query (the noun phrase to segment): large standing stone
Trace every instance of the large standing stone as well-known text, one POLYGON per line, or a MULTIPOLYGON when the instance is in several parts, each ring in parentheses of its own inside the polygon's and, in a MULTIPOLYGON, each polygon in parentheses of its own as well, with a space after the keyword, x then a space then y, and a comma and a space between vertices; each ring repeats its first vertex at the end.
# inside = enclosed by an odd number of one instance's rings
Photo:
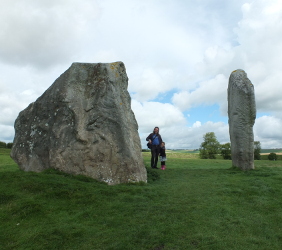
POLYGON ((131 109, 131 99, 127 90, 128 80, 124 64, 120 62, 113 63, 99 63, 95 64, 85 63, 73 63, 69 69, 59 77, 45 93, 20 113, 15 123, 15 137, 11 156, 18 164, 22 170, 39 172, 49 168, 57 169, 68 173, 85 175, 112 185, 120 183, 147 181, 147 175, 141 153, 141 145, 138 133, 138 126, 134 114, 131 109))
POLYGON ((244 170, 254 169, 254 143, 253 126, 255 122, 256 116, 256 108, 254 91, 254 87, 250 80, 247 78, 247 74, 243 70, 239 69, 232 72, 229 79, 228 92, 228 105, 229 127, 229 131, 231 143, 232 165, 244 170))

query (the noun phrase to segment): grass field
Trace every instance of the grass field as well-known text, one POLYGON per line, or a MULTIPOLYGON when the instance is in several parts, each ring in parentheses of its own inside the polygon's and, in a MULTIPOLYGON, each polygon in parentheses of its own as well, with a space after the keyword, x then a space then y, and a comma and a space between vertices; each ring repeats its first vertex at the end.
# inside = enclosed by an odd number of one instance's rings
MULTIPOLYGON (((68 175, 53 170, 49 170, 42 173, 24 172, 19 170, 17 166, 9 157, 9 150, 0 150, 0 249, 142 249, 149 249, 153 250, 174 249, 282 249, 282 161, 271 161, 265 160, 255 161, 256 170, 244 172, 231 168, 231 161, 219 159, 213 160, 200 160, 196 154, 169 152, 167 166, 165 171, 148 169, 148 183, 109 186, 86 177, 68 175)), ((149 167, 150 153, 143 153, 145 165, 149 167)))

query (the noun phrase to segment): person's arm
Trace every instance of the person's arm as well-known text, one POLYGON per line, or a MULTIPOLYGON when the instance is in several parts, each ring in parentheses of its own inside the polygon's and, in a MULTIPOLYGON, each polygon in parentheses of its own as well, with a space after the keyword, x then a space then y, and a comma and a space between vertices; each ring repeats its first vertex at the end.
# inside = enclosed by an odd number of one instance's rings
POLYGON ((151 139, 152 133, 150 134, 149 135, 146 139, 146 141, 152 140, 151 139))

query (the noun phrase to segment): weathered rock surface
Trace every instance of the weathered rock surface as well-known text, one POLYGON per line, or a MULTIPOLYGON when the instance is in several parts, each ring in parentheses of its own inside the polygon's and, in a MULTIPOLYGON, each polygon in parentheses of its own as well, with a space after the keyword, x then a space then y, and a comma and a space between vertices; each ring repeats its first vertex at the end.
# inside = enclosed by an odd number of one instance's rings
POLYGON ((147 181, 147 175, 141 153, 141 145, 138 133, 138 126, 134 114, 131 109, 131 99, 127 90, 128 80, 124 64, 120 62, 113 63, 99 63, 95 64, 85 63, 73 63, 69 69, 64 73, 47 89, 43 95, 21 112, 15 122, 15 138, 11 156, 18 164, 22 170, 39 172, 49 168, 57 169, 68 173, 85 175, 112 185, 120 183, 147 181))
POLYGON ((232 72, 229 79, 228 92, 228 105, 229 127, 229 131, 231 143, 232 165, 241 169, 244 170, 254 169, 254 143, 253 126, 255 122, 256 116, 256 107, 255 100, 254 87, 250 80, 247 78, 247 74, 243 70, 239 69, 232 72))

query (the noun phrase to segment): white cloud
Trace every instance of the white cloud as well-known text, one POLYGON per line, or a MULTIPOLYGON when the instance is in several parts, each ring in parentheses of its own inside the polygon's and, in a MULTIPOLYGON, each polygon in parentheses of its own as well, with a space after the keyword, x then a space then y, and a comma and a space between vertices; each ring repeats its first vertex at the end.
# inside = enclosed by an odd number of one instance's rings
POLYGON ((16 117, 17 117, 20 111, 27 107, 30 103, 34 101, 35 97, 34 92, 33 90, 28 90, 18 94, 14 94, 12 93, 7 95, 6 93, 4 94, 0 93, 0 103, 1 109, 0 124, 7 125, 13 125, 16 117), (10 104, 12 103, 13 105, 10 104))
POLYGON ((14 130, 13 126, 9 126, 3 125, 0 124, 0 141, 3 141, 7 143, 10 142, 12 142, 14 137, 14 130))
POLYGON ((152 131, 155 126, 162 128, 168 128, 176 126, 185 126, 186 120, 183 114, 179 109, 172 105, 168 103, 150 102, 145 102, 141 103, 133 99, 131 103, 132 109, 134 113, 139 126, 139 132, 142 133, 152 131))
POLYGON ((154 99, 161 93, 168 91, 172 88, 171 84, 170 84, 173 78, 173 73, 172 71, 168 69, 167 71, 161 70, 158 71, 150 68, 147 68, 143 70, 140 80, 134 79, 130 83, 130 89, 133 93, 132 95, 135 100, 142 101, 152 100, 154 99))
MULTIPOLYGON (((234 29, 237 36, 238 45, 233 47, 227 44, 215 45, 209 47, 205 50, 202 62, 197 64, 198 73, 214 78, 219 74, 223 74, 227 80, 226 84, 228 84, 228 79, 231 72, 239 68, 245 70, 249 78, 254 85, 255 89, 257 108, 259 112, 274 112, 282 109, 282 104, 280 95, 277 89, 281 84, 282 74, 280 68, 282 61, 281 57, 277 55, 277 51, 282 51, 282 46, 280 32, 282 28, 282 17, 280 13, 281 5, 281 1, 275 1, 267 2, 262 0, 244 4, 242 7, 243 18, 238 22, 238 26, 234 29)), ((204 95, 194 103, 193 97, 190 104, 205 103, 205 98, 212 99, 212 96, 204 95)), ((215 95, 214 102, 219 98, 219 95, 215 95)), ((200 90, 196 89, 195 94, 200 90)), ((219 99, 224 100, 222 96, 219 99)), ((222 102, 220 105, 226 105, 222 102)), ((222 91, 221 95, 225 94, 222 91)), ((191 105, 187 105, 189 108, 191 105)), ((224 111, 226 108, 222 108, 224 111)))
POLYGON ((245 51, 246 59, 246 70, 249 76, 250 80, 254 83, 256 95, 257 108, 265 112, 281 110, 282 106, 281 97, 277 88, 281 85, 282 74, 280 68, 282 61, 281 57, 277 56, 277 52, 282 50, 281 36, 279 31, 282 30, 281 1, 273 1, 269 2, 263 1, 257 1, 243 6, 243 12, 244 16, 242 20, 239 24, 238 32, 239 42, 241 43, 240 50, 245 51))
POLYGON ((26 108, 29 104, 33 102, 54 82, 57 77, 59 77, 63 70, 59 67, 55 67, 51 70, 46 71, 46 77, 41 71, 35 70, 29 67, 21 67, 11 66, 1 63, 0 64, 1 73, 0 82, 0 104, 1 108, 0 113, 0 124, 13 126, 13 124, 19 113, 21 111, 26 108))
POLYGON ((194 128, 198 128, 202 126, 200 125, 202 125, 200 121, 196 121, 192 126, 194 128))
POLYGON ((281 148, 282 142, 282 135, 281 131, 282 125, 282 119, 277 118, 272 116, 263 116, 255 120, 256 121, 254 127, 254 133, 255 139, 256 141, 260 141, 261 143, 262 148, 281 148))
MULTIPOLYGON (((220 143, 225 143, 230 141, 229 136, 228 129, 228 125, 221 122, 214 123, 212 122, 208 122, 203 124, 195 123, 198 125, 190 127, 180 126, 175 125, 174 127, 166 128, 162 129, 160 132, 164 141, 166 142, 166 148, 191 149, 198 149, 203 141, 203 136, 208 132, 214 132, 217 138, 220 143)), ((143 148, 146 148, 145 138, 149 135, 145 134, 141 139, 143 148)))
POLYGON ((198 148, 205 132, 215 132, 220 141, 225 142, 229 140, 228 125, 221 123, 214 123, 201 120, 200 116, 193 119, 194 123, 191 127, 186 127, 190 118, 181 112, 198 106, 218 104, 222 114, 226 116, 227 104, 227 90, 229 75, 234 70, 240 68, 246 71, 255 88, 257 111, 270 114, 264 118, 258 118, 255 127, 255 136, 265 145, 282 145, 281 140, 270 136, 267 128, 276 129, 281 125, 282 113, 282 103, 279 89, 282 79, 281 67, 282 59, 279 53, 282 49, 281 37, 282 23, 282 5, 280 0, 267 1, 263 0, 252 1, 248 0, 190 1, 177 0, 173 1, 127 0, 116 1, 76 0, 44 0, 40 1, 31 0, 0 1, 0 123, 2 127, 0 139, 7 138, 6 134, 11 135, 11 129, 18 113, 43 93, 73 62, 103 62, 124 61, 129 79, 129 91, 132 97, 132 106, 138 121, 140 134, 143 139, 156 125, 161 127, 161 131, 171 147, 198 148), (171 103, 167 98, 173 95, 171 103))
POLYGON ((216 103, 221 104, 227 101, 227 93, 228 81, 225 76, 220 74, 211 80, 200 82, 198 88, 191 92, 185 91, 180 92, 173 95, 172 102, 178 107, 182 110, 188 110, 193 107, 196 107, 202 104, 207 105, 212 105, 216 103))
POLYGON ((6 63, 21 65, 31 65, 36 68, 49 67, 55 64, 64 63, 72 57, 75 50, 79 49, 81 37, 87 27, 87 23, 99 17, 99 8, 95 1, 86 0, 82 2, 77 0, 66 1, 62 0, 39 1, 33 0, 22 1, 18 0, 12 1, 1 1, 0 6, 0 28, 1 32, 0 47, 0 59, 6 63))
POLYGON ((158 126, 163 139, 166 143, 167 148, 193 148, 195 149, 199 147, 202 141, 203 135, 208 132, 214 132, 221 143, 225 143, 229 141, 228 127, 229 126, 221 122, 214 123, 212 122, 208 122, 203 124, 199 121, 195 122, 191 127, 187 127, 186 120, 182 113, 177 107, 167 103, 148 102, 140 103, 135 100, 132 100, 132 108, 135 114, 139 127, 139 131, 142 147, 146 149, 146 137, 152 132, 154 127, 158 126))

